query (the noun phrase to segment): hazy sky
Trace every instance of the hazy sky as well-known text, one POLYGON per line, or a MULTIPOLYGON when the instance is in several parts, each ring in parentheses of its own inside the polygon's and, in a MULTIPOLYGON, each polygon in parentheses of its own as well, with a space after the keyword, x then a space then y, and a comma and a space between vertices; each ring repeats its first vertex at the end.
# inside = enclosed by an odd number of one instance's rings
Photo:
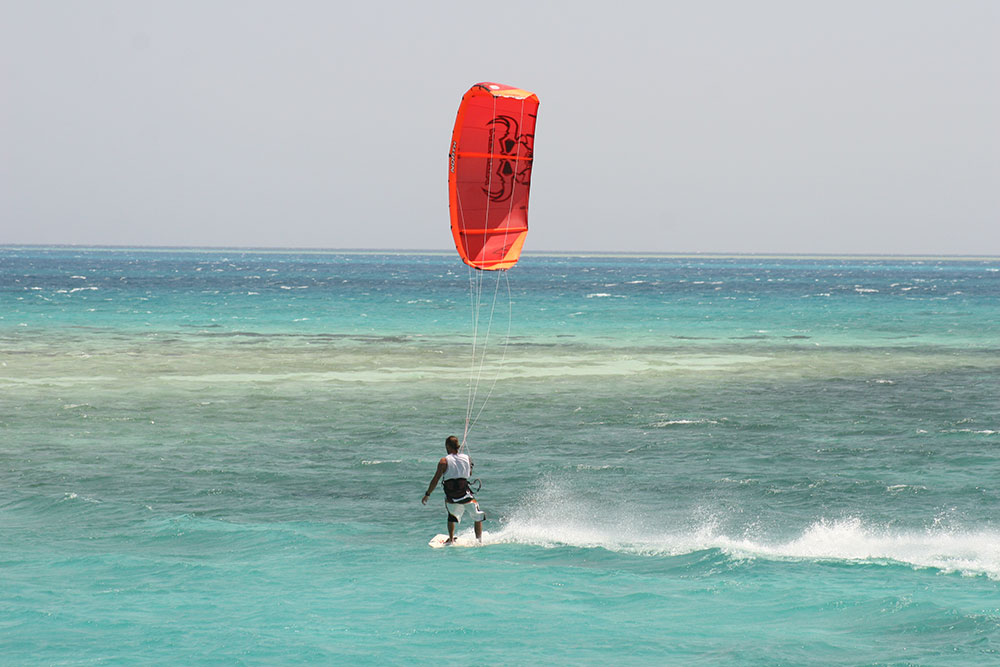
POLYGON ((495 81, 535 91, 540 97, 527 250, 705 252, 1000 254, 1000 3, 996 0, 676 1, 450 2, 38 1, 0 0, 0 243, 38 243, 451 249, 447 204, 447 151, 459 99, 475 81, 495 81))

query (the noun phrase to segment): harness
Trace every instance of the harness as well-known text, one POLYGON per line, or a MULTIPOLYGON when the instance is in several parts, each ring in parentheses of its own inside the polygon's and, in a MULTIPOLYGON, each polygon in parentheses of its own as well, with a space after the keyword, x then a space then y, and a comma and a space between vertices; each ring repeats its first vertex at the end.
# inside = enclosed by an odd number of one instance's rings
POLYGON ((473 480, 471 484, 467 478, 453 478, 455 479, 444 480, 442 483, 446 498, 446 502, 456 503, 470 500, 474 498, 474 494, 478 492, 481 488, 481 480, 477 479, 473 480))

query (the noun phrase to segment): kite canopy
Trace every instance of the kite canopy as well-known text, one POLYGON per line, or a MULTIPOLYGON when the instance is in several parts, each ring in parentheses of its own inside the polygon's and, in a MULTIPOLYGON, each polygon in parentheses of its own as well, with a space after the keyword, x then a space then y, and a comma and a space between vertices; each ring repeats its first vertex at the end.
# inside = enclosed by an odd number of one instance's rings
POLYGON ((477 269, 492 270, 508 269, 517 263, 527 232, 527 215, 538 99, 534 93, 500 84, 485 82, 476 84, 464 95, 456 119, 449 157, 449 187, 451 226, 456 248, 465 263, 477 269))

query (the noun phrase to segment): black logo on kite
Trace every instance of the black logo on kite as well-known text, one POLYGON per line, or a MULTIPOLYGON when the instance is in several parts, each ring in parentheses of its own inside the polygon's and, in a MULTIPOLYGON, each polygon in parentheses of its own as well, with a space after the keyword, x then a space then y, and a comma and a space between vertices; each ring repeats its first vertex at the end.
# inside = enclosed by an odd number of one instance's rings
POLYGON ((494 202, 506 201, 513 195, 516 185, 530 186, 530 182, 533 151, 534 134, 519 134, 519 122, 513 117, 499 114, 487 123, 490 129, 489 144, 492 153, 498 153, 503 156, 510 156, 511 159, 492 159, 488 164, 483 191, 494 202))

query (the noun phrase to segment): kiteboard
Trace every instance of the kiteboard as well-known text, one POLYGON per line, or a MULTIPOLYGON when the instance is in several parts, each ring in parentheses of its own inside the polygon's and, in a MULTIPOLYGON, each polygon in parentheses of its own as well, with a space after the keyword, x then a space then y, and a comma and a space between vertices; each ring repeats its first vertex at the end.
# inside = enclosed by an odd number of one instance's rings
POLYGON ((431 548, 458 547, 475 547, 482 546, 482 543, 477 540, 473 537, 457 537, 453 543, 449 544, 444 544, 448 539, 447 534, 437 534, 428 543, 431 548))

